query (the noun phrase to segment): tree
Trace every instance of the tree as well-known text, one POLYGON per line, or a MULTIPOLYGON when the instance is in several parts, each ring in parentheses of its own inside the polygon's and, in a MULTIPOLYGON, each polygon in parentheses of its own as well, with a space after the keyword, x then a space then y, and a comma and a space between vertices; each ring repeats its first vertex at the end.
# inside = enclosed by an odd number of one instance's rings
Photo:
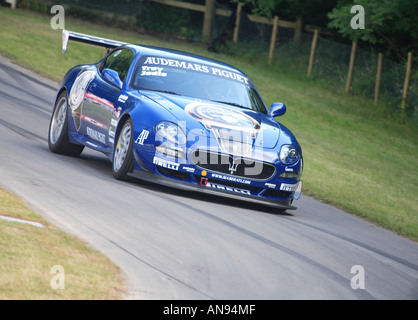
POLYGON ((337 6, 328 15, 330 21, 328 25, 329 28, 335 28, 343 37, 348 38, 353 41, 362 41, 385 53, 385 55, 397 60, 403 60, 407 55, 407 51, 418 50, 418 26, 417 22, 418 10, 418 1, 414 0, 357 0, 351 1, 343 0, 339 0, 337 6), (351 21, 357 13, 350 13, 354 5, 360 5, 364 10, 365 21, 364 28, 353 29, 351 21))
POLYGON ((327 14, 330 11, 337 5, 337 0, 258 0, 230 0, 234 3, 240 2, 250 10, 252 14, 270 17, 270 18, 276 15, 285 20, 294 20, 297 18, 302 18, 305 23, 325 27, 328 21, 327 14))
POLYGON ((254 14, 262 16, 271 17, 272 15, 272 11, 273 11, 276 0, 231 0, 232 3, 236 3, 240 2, 243 6, 247 6, 251 7, 251 12, 254 14))

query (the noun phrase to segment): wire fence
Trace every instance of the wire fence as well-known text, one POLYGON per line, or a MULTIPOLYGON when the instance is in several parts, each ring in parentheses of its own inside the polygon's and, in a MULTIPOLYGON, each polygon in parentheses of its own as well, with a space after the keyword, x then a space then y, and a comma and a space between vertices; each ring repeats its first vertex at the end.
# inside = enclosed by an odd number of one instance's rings
MULTIPOLYGON (((46 2, 70 6, 70 14, 77 15, 91 20, 98 19, 102 16, 112 14, 114 20, 126 21, 130 23, 131 27, 172 34, 190 40, 202 39, 202 25, 204 17, 204 13, 200 11, 181 8, 148 0, 72 0, 34 1, 26 0, 27 3, 36 2, 46 2)), ((403 102, 406 63, 399 63, 383 58, 382 63, 378 100, 388 106, 389 113, 399 114, 410 119, 418 126, 418 68, 412 68, 406 99, 403 102)), ((347 84, 347 80, 352 46, 347 44, 328 40, 326 36, 319 35, 317 42, 312 67, 311 78, 319 83, 330 88, 343 91, 347 84)), ((278 26, 271 63, 301 76, 307 75, 314 33, 302 33, 299 40, 295 41, 295 28, 287 28, 278 26)), ((246 60, 267 59, 271 47, 273 28, 272 24, 251 21, 247 14, 241 13, 237 42, 233 44, 235 51, 229 50, 231 54, 238 54, 246 60)), ((378 54, 369 52, 357 47, 354 63, 352 81, 349 87, 350 94, 367 97, 375 101, 376 89, 376 78, 378 62, 378 54)), ((237 12, 234 8, 222 6, 215 2, 215 9, 223 9, 231 12, 230 16, 215 14, 213 18, 210 49, 214 51, 228 50, 233 35, 237 12)), ((184 3, 205 5, 205 0, 181 0, 184 3)))
MULTIPOLYGON (((405 79, 407 71, 407 64, 395 62, 386 58, 382 58, 380 81, 377 93, 376 88, 378 61, 378 54, 357 48, 355 55, 352 80, 349 86, 349 94, 365 97, 385 104, 391 114, 398 114, 408 118, 418 125, 418 68, 412 68, 404 106, 402 107, 405 79)), ((315 50, 311 74, 313 80, 335 91, 342 91, 346 88, 352 45, 328 40, 326 35, 318 37, 315 50)), ((296 29, 290 28, 278 27, 272 64, 279 66, 279 69, 285 69, 301 76, 307 76, 314 33, 302 33, 297 42, 295 35, 296 29)), ((251 55, 259 59, 267 56, 271 43, 272 25, 250 21, 245 14, 241 17, 238 44, 241 49, 240 56, 251 55)), ((225 17, 216 16, 214 35, 219 34, 219 26, 226 26, 225 17)))

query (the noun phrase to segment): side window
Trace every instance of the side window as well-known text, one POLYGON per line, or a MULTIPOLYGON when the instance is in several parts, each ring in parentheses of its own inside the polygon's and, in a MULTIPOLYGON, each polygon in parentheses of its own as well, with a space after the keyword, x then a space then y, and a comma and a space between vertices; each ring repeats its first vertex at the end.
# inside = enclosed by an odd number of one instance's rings
POLYGON ((110 65, 115 57, 115 55, 120 54, 120 51, 122 50, 115 50, 117 51, 113 51, 100 66, 100 71, 101 73, 104 69, 109 68, 110 65))
POLYGON ((106 68, 114 70, 118 73, 121 80, 124 81, 127 75, 130 66, 134 57, 134 53, 128 49, 120 49, 116 50, 109 55, 104 63, 100 66, 100 73, 106 68))

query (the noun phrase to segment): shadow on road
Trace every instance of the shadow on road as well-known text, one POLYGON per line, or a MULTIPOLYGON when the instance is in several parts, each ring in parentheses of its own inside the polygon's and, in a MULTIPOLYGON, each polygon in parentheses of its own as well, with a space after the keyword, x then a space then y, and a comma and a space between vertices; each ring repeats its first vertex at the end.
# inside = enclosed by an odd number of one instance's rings
MULTIPOLYGON (((134 178, 130 178, 126 183, 155 192, 168 194, 186 199, 197 199, 209 203, 213 203, 245 209, 253 211, 258 211, 270 214, 289 216, 293 216, 293 214, 288 211, 281 210, 277 208, 262 204, 249 201, 235 199, 198 192, 190 191, 185 192, 184 190, 174 188, 134 178)), ((90 169, 95 170, 112 179, 112 165, 107 157, 99 153, 92 151, 91 153, 83 151, 79 158, 75 158, 82 161, 83 167, 90 169)))

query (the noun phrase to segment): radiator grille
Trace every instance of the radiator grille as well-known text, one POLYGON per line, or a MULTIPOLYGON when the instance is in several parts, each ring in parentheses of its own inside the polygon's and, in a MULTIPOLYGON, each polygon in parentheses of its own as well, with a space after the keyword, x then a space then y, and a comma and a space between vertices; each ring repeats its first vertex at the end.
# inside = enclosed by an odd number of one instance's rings
POLYGON ((197 166, 206 170, 229 175, 251 179, 262 180, 266 180, 272 177, 275 173, 276 169, 274 165, 260 161, 241 157, 233 157, 229 155, 199 150, 192 151, 192 162, 197 166))

